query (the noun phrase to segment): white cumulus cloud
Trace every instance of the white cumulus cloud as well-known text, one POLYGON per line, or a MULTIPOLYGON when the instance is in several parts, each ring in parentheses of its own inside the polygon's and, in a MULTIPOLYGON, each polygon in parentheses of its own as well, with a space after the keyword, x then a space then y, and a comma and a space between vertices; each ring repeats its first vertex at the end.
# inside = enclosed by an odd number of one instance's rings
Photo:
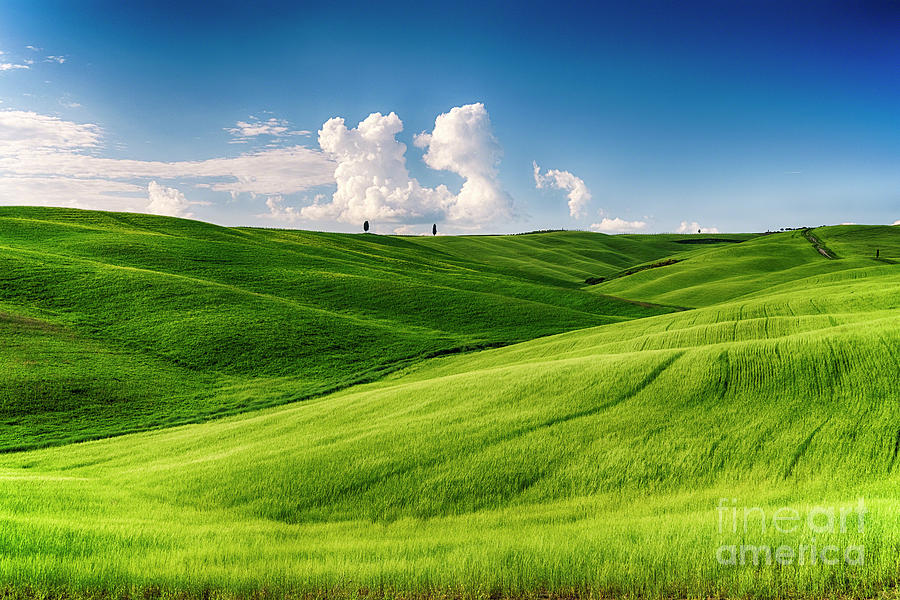
POLYGON ((703 227, 696 221, 692 222, 682 221, 676 233, 692 233, 696 232, 703 233, 719 233, 718 229, 714 227, 703 227))
MULTIPOLYGON (((279 195, 267 197, 266 205, 270 212, 262 216, 282 221, 293 222, 301 219, 300 211, 297 207, 285 205, 283 197, 279 195)), ((325 197, 322 195, 316 195, 315 201, 318 202, 325 197)))
POLYGON ((464 180, 461 190, 449 207, 447 215, 448 220, 476 224, 492 218, 512 216, 512 200, 502 189, 497 178, 497 172, 502 153, 501 147, 493 134, 489 116, 482 102, 454 108, 436 118, 433 132, 419 134, 415 139, 415 145, 428 149, 422 160, 432 169, 449 171, 460 175, 464 180))
POLYGON ((534 160, 533 167, 535 184, 537 189, 552 187, 567 191, 569 212, 571 216, 577 218, 583 216, 592 197, 590 191, 583 180, 570 172, 554 169, 548 170, 542 174, 539 165, 534 160))
POLYGON ((146 207, 146 212, 153 214, 180 217, 191 217, 192 213, 188 210, 191 204, 186 198, 185 195, 176 188, 166 187, 159 184, 155 181, 151 181, 148 185, 148 203, 146 207))
POLYGON ((334 172, 337 188, 330 202, 319 202, 301 209, 302 218, 312 220, 333 219, 346 222, 373 220, 399 223, 447 220, 465 226, 478 226, 489 219, 512 216, 512 200, 502 189, 497 179, 497 167, 502 151, 493 135, 487 112, 483 104, 478 103, 455 108, 437 117, 433 132, 416 135, 416 145, 428 149, 423 159, 430 168, 455 172, 465 179, 460 192, 454 195, 444 184, 433 188, 421 185, 417 179, 411 178, 406 166, 406 146, 395 138, 403 129, 402 120, 394 113, 373 113, 353 128, 348 128, 343 118, 332 118, 323 125, 318 136, 320 147, 338 163, 334 172))
POLYGON ((643 221, 628 221, 618 218, 603 218, 599 223, 595 223, 590 226, 592 230, 605 233, 626 233, 640 231, 646 229, 647 223, 643 221))
POLYGON ((900 220, 897 220, 891 224, 895 226, 900 225, 900 220))
POLYGON ((396 222, 412 219, 423 219, 438 215, 445 210, 453 196, 444 185, 434 190, 421 186, 417 180, 410 178, 405 161, 406 146, 394 137, 402 130, 402 122, 394 112, 387 115, 373 113, 353 128, 348 128, 343 118, 333 118, 324 123, 317 135, 321 149, 333 158, 337 164, 333 174, 338 186, 330 202, 319 202, 303 208, 301 212, 304 219, 319 220, 332 219, 347 222, 370 220, 396 222))

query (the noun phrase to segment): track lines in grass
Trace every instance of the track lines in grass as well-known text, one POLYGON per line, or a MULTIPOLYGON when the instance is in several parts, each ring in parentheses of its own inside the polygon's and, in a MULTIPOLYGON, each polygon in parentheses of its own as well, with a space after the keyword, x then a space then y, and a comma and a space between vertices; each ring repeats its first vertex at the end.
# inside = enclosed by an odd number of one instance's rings
POLYGON ((727 349, 720 353, 717 359, 717 365, 722 365, 722 369, 717 381, 718 395, 719 399, 723 399, 726 395, 728 391, 729 383, 728 378, 730 374, 730 362, 727 349))
POLYGON ((646 388, 653 384, 655 380, 679 358, 684 355, 685 351, 678 351, 666 358, 652 369, 645 377, 632 388, 620 396, 596 406, 588 408, 565 415, 552 418, 533 427, 525 428, 516 431, 510 437, 520 436, 537 430, 551 427, 577 419, 594 415, 628 401, 636 396, 646 388))
POLYGON ((687 352, 682 350, 672 353, 655 366, 638 382, 626 392, 615 398, 594 406, 563 415, 554 416, 540 422, 514 428, 502 433, 482 445, 482 451, 487 447, 505 443, 514 439, 579 419, 589 417, 600 413, 630 400, 652 384, 670 367, 687 352))
POLYGON ((793 455, 783 475, 783 479, 790 477, 799 461, 807 451, 814 437, 830 419, 830 417, 826 417, 801 443, 793 455))
POLYGON ((896 435, 890 462, 888 466, 887 472, 888 474, 892 473, 895 465, 898 454, 900 451, 900 429, 898 429, 896 435))

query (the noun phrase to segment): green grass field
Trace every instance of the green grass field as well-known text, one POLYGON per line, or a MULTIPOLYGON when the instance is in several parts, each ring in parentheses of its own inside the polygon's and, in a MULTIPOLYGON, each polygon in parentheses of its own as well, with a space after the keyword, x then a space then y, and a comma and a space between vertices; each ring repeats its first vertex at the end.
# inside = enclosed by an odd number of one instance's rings
POLYGON ((811 230, 838 258, 823 257, 803 232, 716 237, 714 243, 683 243, 710 235, 609 236, 577 232, 422 238, 225 228, 169 218, 34 208, 0 208, 0 327, 3 333, 0 391, 0 583, 10 597, 422 597, 845 598, 896 597, 900 571, 900 227, 844 226, 811 230), (817 561, 726 561, 730 547, 805 549, 817 561), (800 521, 793 532, 779 531, 772 516, 794 511, 800 521), (823 526, 832 512, 848 522, 846 529, 823 526), (679 262, 622 274, 674 258, 679 262))

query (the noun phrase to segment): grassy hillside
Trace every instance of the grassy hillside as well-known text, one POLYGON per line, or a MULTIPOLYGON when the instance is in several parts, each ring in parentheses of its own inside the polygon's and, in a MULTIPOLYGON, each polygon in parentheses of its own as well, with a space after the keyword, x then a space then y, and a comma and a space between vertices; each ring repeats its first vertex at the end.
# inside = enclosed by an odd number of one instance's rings
POLYGON ((897 226, 870 226, 848 225, 814 229, 813 233, 834 250, 839 257, 850 257, 860 259, 873 259, 880 258, 883 263, 894 264, 900 261, 900 231, 897 226), (877 258, 875 252, 879 250, 877 258))
POLYGON ((372 379, 415 361, 438 354, 508 344, 559 332, 667 312, 670 308, 641 305, 577 289, 586 276, 668 252, 685 251, 685 245, 654 241, 646 250, 632 240, 594 234, 551 234, 522 237, 534 248, 515 259, 506 237, 420 239, 295 231, 224 228, 200 222, 145 215, 20 207, 0 209, 0 328, 11 341, 0 353, 6 375, 0 383, 0 451, 54 444, 191 421, 297 400, 372 379), (566 266, 566 277, 554 278, 543 275, 553 265, 574 260, 578 256, 580 266, 566 266))
POLYGON ((757 237, 752 234, 721 234, 712 239, 717 243, 683 243, 711 241, 709 236, 664 234, 654 235, 599 235, 595 233, 569 231, 524 234, 511 236, 486 236, 418 237, 406 238, 413 243, 457 257, 486 263, 511 274, 561 286, 578 287, 583 285, 586 278, 610 276, 626 268, 667 257, 685 255, 700 248, 719 248, 757 237))
MULTIPOLYGON (((841 258, 827 260, 797 231, 737 243, 685 244, 653 237, 648 243, 679 245, 681 262, 580 289, 576 280, 589 270, 571 270, 550 285, 553 260, 539 237, 523 255, 520 277, 508 262, 528 236, 498 239, 496 256, 480 248, 490 237, 455 241, 334 236, 335 242, 367 244, 371 268, 390 262, 408 245, 430 253, 422 278, 434 280, 441 268, 476 285, 483 275, 525 293, 547 294, 542 306, 575 311, 574 303, 613 302, 602 293, 701 308, 603 324, 491 350, 411 362, 383 379, 306 401, 215 421, 79 444, 4 455, 0 460, 0 579, 13 589, 207 594, 298 593, 326 596, 391 595, 486 597, 506 595, 627 595, 635 597, 867 597, 893 593, 900 578, 896 488, 900 407, 900 273, 896 265, 867 257, 870 242, 900 249, 900 229, 827 228, 814 231, 841 258), (863 530, 827 531, 721 530, 721 498, 768 513, 788 506, 806 517, 819 507, 854 507, 862 496, 868 511, 863 530), (865 548, 864 564, 722 565, 716 551, 727 544, 803 545, 865 548), (469 252, 478 254, 482 267, 461 260, 469 252)), ((306 233, 216 230, 208 235, 246 236, 258 242, 322 248, 330 236, 306 233)), ((18 339, 45 338, 66 347, 61 332, 41 319, 7 315, 2 322, 18 339)), ((634 253, 634 266, 668 256, 652 249, 634 253)), ((227 371, 237 389, 253 394, 238 368, 227 371)), ((128 368, 158 372, 149 352, 128 368)), ((152 358, 206 376, 196 364, 186 368, 161 351, 152 358)), ((85 323, 65 313, 73 331, 91 332, 85 323)), ((590 236, 571 234, 580 257, 590 236)), ((218 267, 203 266, 206 282, 222 276, 218 267)), ((629 266, 609 261, 607 274, 629 266)), ((236 392, 212 392, 209 403, 236 392)), ((619 243, 599 235, 600 245, 619 243)), ((280 380, 287 391, 296 381, 280 380)))
POLYGON ((841 226, 811 230, 834 250, 840 259, 830 260, 821 255, 800 230, 758 237, 744 243, 702 251, 686 260, 669 266, 649 270, 594 286, 591 291, 645 301, 693 307, 706 306, 740 297, 753 292, 766 291, 774 285, 787 284, 823 274, 858 269, 877 264, 890 264, 889 260, 875 261, 875 249, 880 248, 882 258, 900 257, 900 230, 887 226, 841 226))

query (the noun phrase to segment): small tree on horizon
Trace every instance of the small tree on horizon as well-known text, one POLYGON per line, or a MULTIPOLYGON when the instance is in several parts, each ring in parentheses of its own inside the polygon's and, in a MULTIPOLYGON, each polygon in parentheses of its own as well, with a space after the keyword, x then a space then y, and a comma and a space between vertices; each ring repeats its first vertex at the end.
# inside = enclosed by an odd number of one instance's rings
POLYGON ((437 228, 436 224, 433 224, 432 233, 433 236, 435 236, 437 232, 437 228))
POLYGON ((363 228, 364 232, 368 232, 370 227, 369 222, 367 219, 365 222, 364 220, 363 228))

